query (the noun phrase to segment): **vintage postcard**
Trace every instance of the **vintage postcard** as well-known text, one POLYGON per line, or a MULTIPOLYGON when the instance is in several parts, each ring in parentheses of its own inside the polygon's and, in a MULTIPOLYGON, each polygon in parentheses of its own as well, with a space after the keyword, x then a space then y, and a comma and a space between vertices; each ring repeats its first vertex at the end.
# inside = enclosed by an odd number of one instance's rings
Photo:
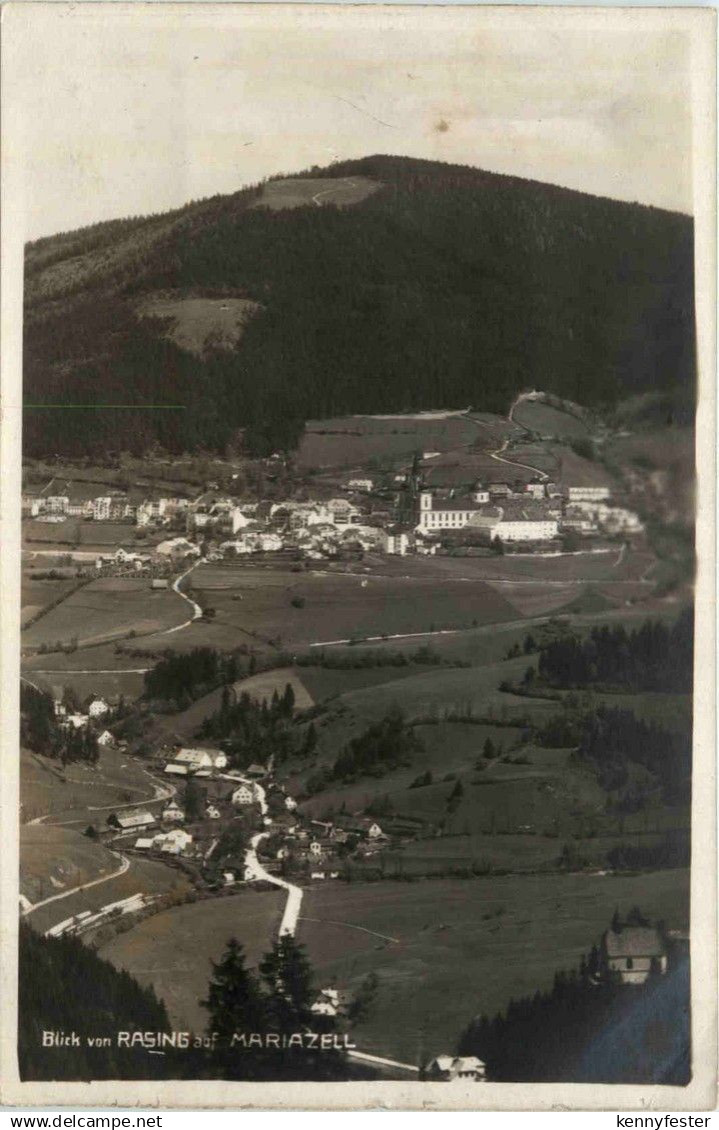
POLYGON ((714 103, 715 12, 699 9, 11 3, 3 7, 2 1101, 5 1105, 474 1109, 709 1109, 716 1099, 714 527, 715 470, 714 103))

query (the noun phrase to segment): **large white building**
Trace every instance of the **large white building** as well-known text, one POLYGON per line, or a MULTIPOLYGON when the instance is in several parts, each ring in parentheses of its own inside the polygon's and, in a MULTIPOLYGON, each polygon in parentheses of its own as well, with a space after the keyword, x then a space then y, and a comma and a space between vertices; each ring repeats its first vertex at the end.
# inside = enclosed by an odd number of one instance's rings
POLYGON ((461 498, 435 499, 430 491, 422 491, 419 496, 419 520, 416 528, 420 531, 427 532, 436 532, 449 529, 458 529, 468 525, 473 516, 478 513, 478 505, 473 498, 469 498, 465 496, 461 498))
POLYGON ((569 502, 594 501, 606 501, 610 496, 610 488, 605 486, 569 486, 569 502))
POLYGON ((508 502, 505 507, 499 506, 487 507, 475 504, 474 497, 453 498, 437 501, 428 490, 420 493, 420 505, 418 531, 431 533, 468 527, 485 532, 490 540, 498 537, 507 542, 549 541, 558 536, 558 517, 547 512, 547 507, 534 500, 528 499, 520 503, 508 502))

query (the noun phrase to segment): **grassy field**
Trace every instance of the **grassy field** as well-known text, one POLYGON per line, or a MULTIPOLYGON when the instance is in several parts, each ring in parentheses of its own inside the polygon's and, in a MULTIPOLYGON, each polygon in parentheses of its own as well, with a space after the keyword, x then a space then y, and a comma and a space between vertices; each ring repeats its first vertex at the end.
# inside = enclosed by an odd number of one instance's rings
POLYGON ((156 795, 154 783, 141 765, 128 755, 103 748, 97 768, 93 769, 79 762, 71 763, 63 770, 60 762, 22 750, 20 758, 20 794, 23 823, 45 816, 64 821, 76 820, 83 828, 89 823, 104 824, 108 814, 119 804, 132 802, 145 803, 156 795))
POLYGON ((364 176, 358 176, 350 178, 286 178, 269 181, 262 186, 261 194, 251 207, 267 208, 273 211, 291 209, 298 207, 332 205, 339 207, 351 205, 360 202, 380 188, 381 183, 364 176))
POLYGON ((151 591, 148 579, 102 578, 85 586, 51 611, 25 632, 22 641, 24 648, 38 648, 41 644, 52 645, 57 641, 68 642, 75 636, 81 646, 124 636, 131 630, 139 634, 150 633, 178 625, 188 618, 188 605, 170 590, 151 591))
POLYGON ((231 896, 180 906, 146 919, 131 931, 120 935, 100 950, 100 956, 127 971, 143 984, 151 985, 166 1003, 173 1028, 200 1031, 206 1027, 207 1015, 198 1002, 206 993, 211 974, 211 961, 219 961, 229 937, 235 937, 244 945, 249 964, 254 967, 273 942, 287 898, 281 891, 259 892, 245 889, 231 896))
POLYGON ((143 302, 140 311, 141 315, 168 320, 169 327, 165 335, 181 348, 200 356, 204 353, 208 337, 211 336, 216 346, 219 342, 224 348, 234 348, 240 340, 245 325, 260 308, 257 303, 244 299, 231 297, 214 298, 187 297, 162 294, 148 296, 143 302))
POLYGON ((22 826, 20 836, 20 892, 32 903, 57 894, 116 871, 118 867, 118 860, 99 843, 67 828, 45 826, 38 824, 22 826))
POLYGON ((440 587, 433 578, 327 573, 299 574, 275 569, 262 571, 240 566, 200 567, 192 576, 193 590, 204 595, 200 602, 216 608, 214 622, 242 633, 245 642, 256 636, 265 641, 280 641, 282 647, 293 647, 345 638, 361 638, 476 626, 516 618, 516 611, 501 595, 478 579, 475 583, 447 578, 440 587), (299 608, 293 602, 303 602, 299 608))
POLYGON ((628 877, 573 875, 499 877, 464 881, 430 880, 419 883, 334 884, 311 889, 302 904, 299 940, 307 945, 319 986, 356 987, 369 972, 376 972, 381 983, 375 1004, 366 1020, 355 1029, 355 1040, 363 1050, 413 1063, 454 1049, 461 1030, 475 1014, 504 1009, 510 1000, 550 986, 556 970, 572 968, 607 928, 615 907, 625 914, 636 904, 652 918, 664 918, 670 928, 688 925, 688 873, 667 871, 628 877), (356 925, 384 937, 357 930, 356 925))
POLYGON ((514 409, 512 417, 516 423, 543 436, 551 436, 559 438, 577 438, 586 436, 588 432, 586 424, 580 419, 573 415, 540 400, 522 400, 514 409))
MULTIPOLYGON (((89 522, 74 518, 69 518, 61 523, 46 523, 31 519, 23 520, 22 531, 23 542, 33 543, 40 542, 49 542, 74 546, 78 548, 122 546, 127 547, 136 544, 136 527, 130 523, 110 522, 111 521, 89 522)), ((141 540, 138 545, 146 544, 141 540)))
MULTIPOLYGON (((383 466, 391 466, 399 462, 409 462, 417 450, 446 452, 472 443, 477 439, 478 427, 470 418, 461 413, 451 414, 434 414, 380 417, 354 416, 308 422, 297 453, 297 464, 304 468, 372 466, 372 460, 383 466)), ((489 443, 493 440, 494 431, 487 430, 489 443)))
MULTIPOLYGON (((189 882, 181 871, 159 862, 133 858, 128 869, 123 873, 105 882, 75 893, 47 905, 30 914, 29 921, 36 930, 43 932, 60 922, 85 910, 96 911, 107 905, 140 893, 162 895, 176 894, 180 895, 189 890, 189 882)), ((115 869, 121 864, 118 859, 115 869)))
POLYGON ((72 570, 64 570, 64 575, 57 579, 37 579, 31 574, 43 571, 39 569, 23 570, 21 581, 21 626, 25 625, 28 621, 38 615, 45 608, 56 600, 61 599, 77 585, 78 581, 72 570))

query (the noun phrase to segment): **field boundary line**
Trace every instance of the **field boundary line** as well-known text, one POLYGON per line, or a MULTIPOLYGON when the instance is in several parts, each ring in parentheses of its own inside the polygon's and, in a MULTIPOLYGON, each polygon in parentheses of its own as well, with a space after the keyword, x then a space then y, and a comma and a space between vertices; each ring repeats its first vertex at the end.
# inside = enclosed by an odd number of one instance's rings
POLYGON ((390 942, 399 943, 401 939, 385 935, 361 926, 352 923, 336 921, 303 916, 299 916, 298 921, 314 922, 315 923, 332 925, 349 928, 361 931, 390 942))

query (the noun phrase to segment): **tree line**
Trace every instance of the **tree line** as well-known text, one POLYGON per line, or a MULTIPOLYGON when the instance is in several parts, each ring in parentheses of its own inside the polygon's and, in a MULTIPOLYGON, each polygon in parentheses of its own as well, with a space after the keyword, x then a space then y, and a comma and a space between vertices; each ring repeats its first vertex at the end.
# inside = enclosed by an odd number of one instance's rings
POLYGON ((265 764, 270 756, 278 764, 292 756, 309 756, 317 739, 313 723, 302 732, 293 725, 295 697, 291 684, 287 683, 282 694, 274 690, 271 698, 258 701, 245 692, 238 696, 230 686, 223 686, 219 708, 205 718, 199 730, 200 738, 221 742, 232 767, 244 768, 256 759, 265 764))
MULTIPOLYGON (((277 1033, 281 1039, 297 1032, 333 1033, 333 1019, 310 1011, 316 994, 313 971, 303 948, 288 934, 275 941, 254 970, 248 968, 243 947, 231 937, 220 960, 212 963, 212 973, 205 998, 200 1002, 209 1015, 205 1032, 195 1032, 188 1048, 166 1048, 163 1056, 151 1055, 141 1047, 117 1047, 117 1031, 169 1035, 171 1026, 165 1006, 151 987, 142 987, 131 975, 114 967, 75 937, 46 938, 34 932, 27 923, 21 923, 19 941, 18 1053, 21 1079, 47 1080, 134 1079, 142 1078, 256 1080, 336 1080, 366 1077, 369 1073, 354 1068, 339 1050, 316 1047, 262 1048, 243 1046, 234 1035, 277 1033), (79 1033, 80 1047, 43 1048, 42 1035, 45 1030, 79 1033), (109 1037, 108 1045, 88 1044, 88 1038, 109 1037)), ((350 1019, 358 1020, 372 1004, 377 984, 368 978, 353 1002, 350 1019)))
POLYGON ((539 650, 537 672, 540 680, 553 687, 569 688, 594 687, 618 688, 629 691, 654 691, 691 693, 693 681, 694 610, 687 607, 672 625, 648 619, 637 629, 627 630, 623 625, 595 627, 585 640, 571 633, 553 640, 539 650))
POLYGON ((660 788, 665 803, 674 805, 688 802, 691 796, 692 730, 690 720, 671 731, 655 722, 638 718, 632 710, 604 705, 576 706, 568 702, 563 711, 532 727, 527 737, 538 745, 551 748, 571 748, 576 750, 577 757, 591 765, 601 786, 609 792, 624 791, 619 808, 626 812, 641 808, 656 789, 656 784, 636 780, 631 767, 641 766, 650 773, 660 788))
POLYGON ((349 741, 331 766, 323 767, 311 774, 306 783, 306 791, 311 794, 320 791, 332 781, 348 782, 364 776, 379 777, 402 765, 410 764, 412 756, 423 749, 423 745, 412 724, 407 722, 404 712, 398 705, 393 705, 383 718, 367 727, 364 732, 349 741))
POLYGON ((459 1039, 459 1054, 477 1056, 485 1062, 490 1082, 652 1083, 682 1086, 691 1078, 690 998, 688 953, 671 953, 668 972, 662 976, 655 967, 644 985, 624 984, 609 970, 603 948, 595 945, 576 970, 556 973, 550 990, 510 1001, 506 1009, 492 1018, 481 1016, 472 1021, 459 1039))

